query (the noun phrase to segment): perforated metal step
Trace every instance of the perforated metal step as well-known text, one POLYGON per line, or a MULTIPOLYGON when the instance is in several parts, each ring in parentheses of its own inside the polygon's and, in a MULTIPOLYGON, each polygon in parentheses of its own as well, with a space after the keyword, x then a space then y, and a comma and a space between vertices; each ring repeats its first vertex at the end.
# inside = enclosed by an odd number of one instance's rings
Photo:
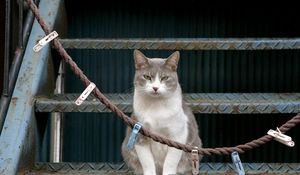
MULTIPOLYGON (((121 164, 97 163, 36 163, 32 171, 27 172, 27 175, 36 175, 40 174, 44 175, 51 174, 61 175, 66 174, 76 174, 74 175, 92 174, 105 175, 103 174, 115 175, 119 174, 124 175, 131 175, 133 174, 128 168, 125 164, 121 163, 121 164)), ((300 173, 300 163, 242 163, 246 174, 295 174, 300 173)), ((200 174, 230 174, 234 175, 236 174, 234 165, 231 163, 200 163, 200 174)))
POLYGON ((147 38, 117 39, 86 39, 82 38, 80 39, 62 39, 60 40, 63 45, 65 49, 153 49, 158 50, 162 49, 179 50, 266 50, 270 49, 274 50, 283 49, 300 49, 300 38, 250 38, 186 38, 166 38, 154 39, 147 38))
MULTIPOLYGON (((196 93, 194 94, 184 94, 184 99, 195 113, 206 113, 239 114, 256 113, 260 114, 279 113, 300 113, 300 93, 285 93, 281 94, 277 93, 196 93)), ((80 94, 63 94, 61 95, 54 95, 50 97, 40 96, 36 97, 35 108, 36 112, 110 112, 98 99, 91 95, 84 101, 82 105, 78 106, 75 104, 75 100, 79 97, 80 94)), ((107 97, 122 110, 125 112, 132 112, 132 94, 106 94, 107 97)))

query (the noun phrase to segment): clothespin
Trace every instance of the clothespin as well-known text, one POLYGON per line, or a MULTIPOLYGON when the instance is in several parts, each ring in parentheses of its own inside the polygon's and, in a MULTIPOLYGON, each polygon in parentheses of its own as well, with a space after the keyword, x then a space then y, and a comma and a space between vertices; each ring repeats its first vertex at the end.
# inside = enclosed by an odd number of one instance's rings
POLYGON ((50 42, 57 37, 58 37, 58 33, 55 31, 52 32, 48 35, 41 39, 33 48, 34 52, 39 52, 46 44, 50 42))
POLYGON ((193 147, 195 148, 191 151, 191 155, 192 159, 191 158, 192 164, 192 174, 194 175, 198 175, 199 173, 199 156, 198 147, 193 147))
POLYGON ((78 106, 82 104, 82 102, 86 99, 96 86, 95 84, 91 82, 90 84, 83 92, 77 99, 75 102, 76 106, 77 104, 78 106))
POLYGON ((286 145, 290 147, 294 147, 295 143, 293 142, 291 137, 286 135, 282 133, 281 132, 277 126, 277 131, 271 129, 266 133, 269 135, 273 136, 275 140, 286 145))
POLYGON ((132 131, 127 144, 128 149, 131 149, 129 150, 133 149, 137 139, 140 128, 141 130, 142 124, 138 122, 137 122, 132 129, 132 131))
POLYGON ((234 151, 236 152, 233 152, 232 151, 231 156, 233 163, 234 164, 237 171, 238 175, 245 175, 244 169, 242 165, 241 160, 240 160, 238 152, 234 151))

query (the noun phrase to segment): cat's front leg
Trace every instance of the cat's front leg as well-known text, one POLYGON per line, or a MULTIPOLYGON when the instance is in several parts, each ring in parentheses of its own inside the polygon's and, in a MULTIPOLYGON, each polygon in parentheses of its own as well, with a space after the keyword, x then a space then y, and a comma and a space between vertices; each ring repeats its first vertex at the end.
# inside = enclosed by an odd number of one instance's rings
POLYGON ((152 154, 150 148, 149 144, 136 144, 135 147, 135 149, 137 153, 138 157, 143 169, 143 175, 156 175, 156 171, 154 159, 152 154))
MULTIPOLYGON (((168 147, 168 151, 166 156, 165 159, 163 167, 163 175, 175 175, 177 172, 177 168, 182 156, 183 152, 182 150, 178 150, 178 149, 172 147, 168 147)), ((173 132, 176 133, 176 136, 173 136, 173 140, 181 143, 185 143, 187 138, 187 128, 182 129, 184 130, 180 130, 183 132, 173 132)))
POLYGON ((176 175, 178 164, 180 160, 182 155, 182 151, 175 148, 168 147, 168 152, 166 156, 163 168, 163 175, 176 175))

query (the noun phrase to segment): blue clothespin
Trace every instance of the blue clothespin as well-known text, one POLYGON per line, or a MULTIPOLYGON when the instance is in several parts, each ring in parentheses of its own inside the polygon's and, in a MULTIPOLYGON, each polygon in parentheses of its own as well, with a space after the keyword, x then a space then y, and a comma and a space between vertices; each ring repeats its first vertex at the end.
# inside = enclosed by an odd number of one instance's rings
POLYGON ((127 144, 128 149, 133 149, 138 136, 139 130, 141 129, 142 125, 141 123, 137 122, 134 126, 133 128, 127 144))
POLYGON ((232 152, 231 154, 232 160, 236 168, 238 175, 245 175, 244 169, 242 165, 241 160, 240 160, 238 152, 234 151, 236 152, 232 152))

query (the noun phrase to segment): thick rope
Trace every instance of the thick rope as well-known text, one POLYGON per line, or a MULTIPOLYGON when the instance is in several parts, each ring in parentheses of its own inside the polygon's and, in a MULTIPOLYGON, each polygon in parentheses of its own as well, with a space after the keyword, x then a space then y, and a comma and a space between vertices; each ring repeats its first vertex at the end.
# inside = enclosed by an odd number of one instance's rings
MULTIPOLYGON (((226 155, 236 151, 240 153, 244 153, 246 151, 260 146, 272 140, 273 140, 273 136, 265 135, 257 139, 244 144, 238 145, 234 147, 207 148, 198 148, 199 154, 204 155, 226 155)), ((54 47, 58 52, 61 56, 65 62, 69 64, 71 69, 78 78, 83 82, 85 86, 88 86, 91 82, 85 75, 81 69, 77 65, 63 47, 58 39, 54 39, 53 44, 54 47)), ((100 90, 96 87, 93 92, 98 99, 109 109, 119 117, 129 126, 132 128, 137 121, 136 121, 129 117, 125 114, 119 109, 108 99, 102 94, 100 90)), ((182 150, 186 152, 190 152, 195 148, 194 146, 182 144, 161 136, 150 131, 142 127, 140 130, 140 133, 154 140, 163 144, 167 144, 168 146, 177 148, 182 150)), ((40 15, 37 7, 32 0, 27 0, 27 2, 37 20, 47 36, 50 32, 50 30, 45 22, 40 15)), ((300 123, 300 113, 289 120, 279 128, 282 133, 285 133, 297 124, 300 123)))

